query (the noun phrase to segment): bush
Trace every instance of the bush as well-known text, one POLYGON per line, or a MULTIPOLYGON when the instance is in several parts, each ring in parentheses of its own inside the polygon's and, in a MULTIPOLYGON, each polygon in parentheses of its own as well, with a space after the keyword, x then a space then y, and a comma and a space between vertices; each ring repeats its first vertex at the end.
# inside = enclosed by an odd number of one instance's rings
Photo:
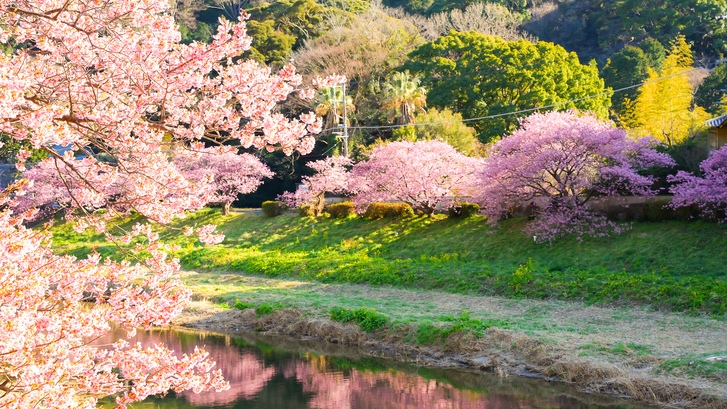
POLYGON ((315 210, 313 206, 308 204, 304 205, 300 205, 297 209, 298 214, 302 217, 314 217, 315 215, 315 210))
POLYGON ((261 206, 264 214, 269 217, 273 217, 281 215, 287 208, 283 202, 277 201, 264 201, 261 206))
POLYGON ((233 308, 240 310, 244 310, 250 308, 254 308, 256 307, 252 304, 247 302, 243 302, 239 300, 236 300, 232 307, 233 308))
POLYGON ((411 206, 405 203, 398 203, 376 202, 369 205, 365 212, 364 217, 368 219, 397 218, 414 217, 414 212, 411 206))
POLYGON ((326 206, 324 209, 325 212, 329 213, 332 218, 345 218, 356 213, 354 205, 352 202, 342 202, 340 203, 336 203, 326 206))
POLYGON ((389 318, 376 312, 375 309, 371 309, 363 307, 353 310, 348 309, 341 307, 335 307, 330 310, 331 314, 331 320, 345 323, 348 322, 356 322, 364 331, 369 332, 382 328, 389 322, 389 318))
POLYGON ((480 210, 480 206, 476 203, 456 202, 448 209, 448 213, 449 217, 456 218, 467 218, 478 214, 480 210))
POLYGON ((675 219, 675 211, 670 207, 665 207, 671 202, 671 198, 655 198, 645 203, 645 216, 646 220, 658 222, 662 221, 671 220, 675 219))

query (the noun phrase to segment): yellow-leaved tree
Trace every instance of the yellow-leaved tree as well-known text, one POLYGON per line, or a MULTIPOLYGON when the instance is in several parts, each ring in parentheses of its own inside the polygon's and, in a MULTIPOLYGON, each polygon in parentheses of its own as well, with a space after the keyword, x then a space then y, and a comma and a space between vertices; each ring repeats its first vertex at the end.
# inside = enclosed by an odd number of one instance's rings
POLYGON ((671 47, 660 71, 649 69, 649 77, 645 85, 640 88, 637 98, 633 101, 627 101, 628 111, 621 119, 623 124, 632 131, 635 136, 653 136, 670 147, 685 142, 704 130, 704 122, 709 116, 705 110, 693 103, 693 90, 687 74, 693 67, 692 52, 684 37, 679 35, 671 43, 671 47))

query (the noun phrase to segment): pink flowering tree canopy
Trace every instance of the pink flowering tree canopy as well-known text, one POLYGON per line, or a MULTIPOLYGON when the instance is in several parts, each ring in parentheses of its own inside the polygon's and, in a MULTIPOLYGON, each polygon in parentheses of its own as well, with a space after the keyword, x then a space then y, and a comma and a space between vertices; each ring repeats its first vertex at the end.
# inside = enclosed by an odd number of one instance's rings
POLYGON ((415 142, 392 142, 374 149, 367 160, 357 163, 352 169, 350 190, 355 194, 354 199, 357 208, 364 209, 373 202, 402 202, 407 203, 417 210, 430 215, 438 208, 446 208, 452 203, 473 193, 475 175, 482 163, 480 159, 468 157, 460 153, 453 147, 443 142, 434 140, 415 142))
MULTIPOLYGON (((79 231, 89 227, 105 233, 110 241, 131 246, 127 253, 135 262, 103 260, 95 253, 83 259, 53 254, 49 232, 29 230, 22 223, 36 211, 30 206, 16 213, 12 210, 33 187, 25 180, 0 194, 0 403, 2 408, 95 408, 98 396, 114 396, 119 407, 167 391, 222 389, 228 387, 202 350, 180 357, 162 346, 143 348, 119 340, 112 345, 95 346, 90 343, 108 333, 112 324, 133 333, 135 328, 165 324, 181 310, 190 295, 177 278, 179 261, 168 256, 173 247, 161 242, 149 223, 126 229, 106 227, 117 209, 129 209, 145 216, 147 220, 165 223, 207 203, 212 178, 195 182, 188 180, 170 159, 176 152, 210 139, 218 144, 233 139, 244 147, 310 152, 322 122, 311 113, 290 120, 272 109, 294 91, 301 80, 290 65, 275 73, 253 62, 236 58, 251 45, 243 23, 233 24, 222 20, 211 44, 182 44, 166 0, 0 0, 0 42, 14 51, 0 54, 0 132, 48 153, 32 183, 49 182, 48 196, 65 197, 79 231), (85 159, 76 159, 71 152, 59 152, 54 146, 71 146, 72 151, 85 153, 85 159), (98 160, 99 153, 110 159, 98 160)), ((202 226, 195 232, 204 244, 222 241, 211 226, 202 226)), ((29 152, 19 152, 17 168, 24 171, 29 152)))
POLYGON ((681 170, 675 175, 668 178, 669 182, 675 183, 670 190, 674 195, 671 206, 680 207, 694 205, 698 206, 703 213, 722 219, 726 218, 724 211, 727 206, 727 145, 712 152, 709 157, 699 165, 702 172, 702 177, 681 170))
POLYGON ((482 211, 494 222, 506 216, 515 206, 536 206, 535 219, 529 228, 538 241, 548 240, 569 233, 597 235, 618 227, 588 210, 587 203, 596 197, 627 195, 652 195, 656 193, 651 189, 653 178, 641 175, 639 170, 654 166, 674 166, 671 158, 652 149, 653 141, 647 138, 636 141, 628 138, 625 131, 606 121, 602 121, 591 115, 570 112, 536 113, 523 120, 520 129, 495 144, 480 173, 477 201, 482 204, 482 211))
POLYGON ((232 203, 241 194, 253 193, 263 182, 263 178, 270 178, 274 176, 273 172, 255 156, 248 153, 238 154, 232 151, 217 152, 221 149, 207 148, 196 152, 181 154, 175 160, 177 166, 188 181, 204 186, 208 184, 206 180, 211 179, 210 189, 212 190, 209 200, 210 203, 217 203, 223 205, 223 213, 227 214, 232 203))
POLYGON ((323 207, 324 201, 324 195, 326 192, 336 194, 347 194, 349 190, 350 177, 348 169, 352 164, 351 160, 342 156, 332 156, 325 159, 311 162, 306 165, 317 173, 310 176, 304 176, 301 181, 303 188, 299 189, 294 192, 286 192, 277 198, 290 207, 298 207, 302 205, 313 205, 316 213, 320 213, 323 207))

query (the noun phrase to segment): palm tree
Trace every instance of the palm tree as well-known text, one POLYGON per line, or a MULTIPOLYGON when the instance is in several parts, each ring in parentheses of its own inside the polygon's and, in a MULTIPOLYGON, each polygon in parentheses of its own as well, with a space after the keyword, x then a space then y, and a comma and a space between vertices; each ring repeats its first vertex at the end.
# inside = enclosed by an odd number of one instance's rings
POLYGON ((406 125, 414 122, 414 114, 416 110, 422 110, 426 105, 426 90, 420 86, 420 78, 413 76, 407 71, 394 73, 386 82, 384 88, 384 93, 383 108, 391 110, 391 119, 396 118, 397 125, 406 125))
MULTIPOLYGON (((342 117, 343 111, 342 99, 343 91, 341 87, 320 87, 314 105, 314 112, 319 116, 324 118, 323 129, 324 134, 331 133, 337 127, 339 117, 342 117)), ((346 110, 352 113, 355 109, 351 96, 346 96, 346 110)))

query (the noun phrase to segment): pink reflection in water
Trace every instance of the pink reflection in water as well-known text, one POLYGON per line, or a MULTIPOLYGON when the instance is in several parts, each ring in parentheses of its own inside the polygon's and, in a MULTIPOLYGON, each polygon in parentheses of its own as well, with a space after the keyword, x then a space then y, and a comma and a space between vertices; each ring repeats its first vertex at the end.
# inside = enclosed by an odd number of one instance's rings
MULTIPOLYGON (((302 356, 291 356, 287 361, 277 363, 278 368, 265 362, 248 349, 238 348, 230 337, 216 337, 207 341, 194 335, 165 332, 140 332, 133 341, 149 347, 161 342, 175 351, 191 351, 195 345, 204 346, 232 387, 227 391, 218 393, 212 392, 197 394, 186 392, 179 395, 195 406, 215 407, 229 405, 236 401, 254 399, 265 387, 268 382, 277 374, 287 379, 293 378, 302 385, 303 391, 311 397, 307 405, 313 409, 493 409, 509 408, 528 409, 542 406, 523 401, 516 397, 504 395, 487 395, 481 392, 461 390, 447 384, 394 370, 375 372, 351 369, 344 372, 331 370, 330 358, 306 354, 302 356)), ((115 339, 111 337, 102 343, 115 339)))
MULTIPOLYGON (((186 334, 169 331, 154 331, 150 332, 138 331, 137 336, 128 342, 133 343, 139 342, 144 347, 152 347, 157 344, 161 344, 177 352, 180 357, 182 353, 193 351, 195 345, 205 349, 222 372, 225 380, 230 383, 230 389, 222 392, 206 392, 197 394, 192 391, 186 391, 178 395, 184 398, 195 406, 217 406, 226 405, 241 399, 252 399, 261 391, 276 372, 275 368, 271 366, 266 367, 263 361, 247 350, 243 350, 231 343, 231 337, 219 337, 225 340, 224 344, 217 342, 206 342, 203 336, 186 334), (192 342, 183 342, 187 340, 192 342)), ((110 343, 124 335, 124 332, 117 332, 99 340, 99 344, 110 343)))
POLYGON ((342 372, 326 372, 326 357, 316 356, 303 361, 289 362, 284 366, 283 373, 285 377, 294 377, 303 385, 304 391, 314 395, 309 403, 310 407, 316 409, 403 409, 479 409, 512 407, 508 399, 507 406, 501 404, 497 398, 489 397, 485 402, 483 393, 459 390, 447 384, 396 371, 377 372, 361 371, 354 369, 345 377, 342 372))

